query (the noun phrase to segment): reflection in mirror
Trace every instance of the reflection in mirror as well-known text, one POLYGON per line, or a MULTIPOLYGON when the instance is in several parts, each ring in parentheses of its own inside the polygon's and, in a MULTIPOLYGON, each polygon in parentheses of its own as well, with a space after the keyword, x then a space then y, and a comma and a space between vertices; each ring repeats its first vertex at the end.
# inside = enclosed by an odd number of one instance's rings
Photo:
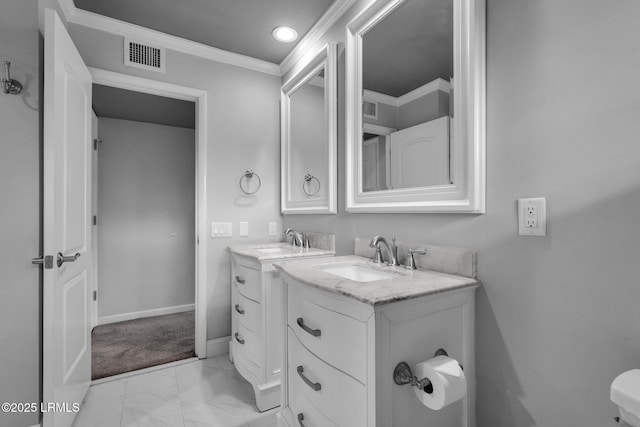
POLYGON ((335 90, 336 86, 335 55, 334 49, 331 45, 326 47, 308 64, 285 83, 282 89, 282 178, 281 193, 283 213, 336 213, 336 186, 335 171, 336 143, 335 90))
POLYGON ((325 72, 324 67, 290 95, 290 136, 291 140, 290 151, 290 176, 293 182, 290 191, 290 197, 294 200, 309 198, 326 198, 326 189, 320 184, 327 181, 328 148, 326 143, 328 131, 326 126, 324 86, 324 76, 325 72))
POLYGON ((382 0, 374 2, 347 25, 346 125, 347 129, 347 210, 354 212, 484 212, 484 24, 485 0, 382 0))
POLYGON ((453 74, 453 0, 406 0, 362 36, 363 125, 362 154, 363 192, 450 184, 449 96, 450 84, 453 74), (366 130, 367 123, 395 128, 384 137, 369 134, 366 130), (375 186, 372 180, 375 175, 378 182, 375 186))

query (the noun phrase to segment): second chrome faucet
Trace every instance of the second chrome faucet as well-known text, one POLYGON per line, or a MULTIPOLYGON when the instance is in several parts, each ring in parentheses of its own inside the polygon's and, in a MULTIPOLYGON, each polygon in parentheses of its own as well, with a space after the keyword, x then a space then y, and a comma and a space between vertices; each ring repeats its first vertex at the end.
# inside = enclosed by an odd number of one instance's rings
POLYGON ((381 243, 386 247, 389 259, 388 264, 392 266, 398 266, 397 247, 395 243, 396 238, 392 238, 391 246, 388 242, 384 237, 379 236, 375 236, 370 243, 370 247, 376 248, 376 252, 374 260, 375 263, 383 263, 383 259, 381 251, 380 244, 381 243))

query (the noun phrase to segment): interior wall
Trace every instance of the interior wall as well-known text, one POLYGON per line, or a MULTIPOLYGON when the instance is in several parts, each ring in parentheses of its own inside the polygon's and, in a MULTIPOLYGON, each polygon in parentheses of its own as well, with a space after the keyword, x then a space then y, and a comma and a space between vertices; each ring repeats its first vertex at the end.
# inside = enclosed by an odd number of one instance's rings
POLYGON ((207 336, 209 340, 231 336, 230 294, 231 290, 229 245, 256 242, 281 241, 281 223, 279 193, 280 184, 279 153, 279 99, 281 80, 275 76, 208 60, 170 50, 166 52, 166 73, 161 73, 123 66, 123 37, 72 24, 68 24, 68 30, 80 53, 88 66, 199 89, 207 91, 208 139, 206 159, 207 165, 206 191, 207 195, 207 230, 200 230, 200 240, 208 240, 207 267, 207 336), (240 190, 239 181, 247 168, 261 176, 262 184, 258 193, 249 197, 240 190), (233 238, 211 238, 210 222, 233 222, 233 238), (249 221, 249 237, 239 237, 239 221, 249 221), (271 220, 278 223, 278 236, 268 237, 268 224, 271 220))
MULTIPOLYGON (((483 215, 451 214, 347 214, 344 208, 344 185, 339 190, 339 215, 285 215, 284 226, 299 230, 335 233, 337 254, 353 254, 353 238, 378 235, 438 245, 464 247, 478 250, 478 272, 483 285, 477 292, 476 327, 477 427, 615 426, 616 407, 609 400, 609 386, 617 374, 640 366, 640 297, 638 251, 640 232, 637 219, 640 208, 640 101, 640 28, 636 17, 640 16, 640 3, 630 0, 603 2, 596 0, 487 0, 487 213, 483 215), (525 197, 547 197, 548 237, 518 237, 516 199, 525 197)), ((361 2, 318 43, 343 42, 345 23, 367 2, 361 2)), ((344 120, 339 121, 339 182, 344 183, 344 120)), ((342 57, 339 99, 344 100, 344 62, 342 57)), ((339 117, 344 117, 344 105, 341 101, 339 117)))
POLYGON ((98 131, 101 142, 98 152, 98 302, 99 323, 105 317, 193 304, 195 299, 195 131, 191 129, 103 117, 99 117, 98 131))
MULTIPOLYGON (((0 90, 0 199, 2 203, 0 210, 0 343, 0 402, 40 402, 41 326, 40 295, 40 267, 31 264, 31 259, 41 254, 40 159, 40 72, 37 2, 10 0, 0 2, 0 73, 4 79, 4 60, 11 61, 11 77, 24 85, 21 95, 9 95, 0 90)), ((39 413, 6 413, 2 411, 0 415, 0 425, 21 427, 38 424, 39 413)))

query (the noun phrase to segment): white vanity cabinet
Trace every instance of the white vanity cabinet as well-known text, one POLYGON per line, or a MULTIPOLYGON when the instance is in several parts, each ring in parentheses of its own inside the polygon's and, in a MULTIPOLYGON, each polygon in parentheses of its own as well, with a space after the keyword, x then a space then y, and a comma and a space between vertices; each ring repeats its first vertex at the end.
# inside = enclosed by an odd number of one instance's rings
MULTIPOLYGON (((398 293, 394 294, 395 279, 361 283, 336 277, 314 267, 313 263, 302 261, 306 269, 278 263, 283 279, 283 296, 282 327, 286 331, 282 345, 286 374, 282 378, 282 406, 279 423, 281 427, 315 427, 328 426, 351 427, 412 427, 417 426, 450 427, 474 427, 473 415, 474 365, 473 350, 474 293, 478 283, 475 279, 439 273, 422 272, 408 273, 399 279, 405 283, 398 285, 398 293), (468 392, 464 399, 438 411, 429 409, 420 403, 409 385, 399 386, 393 382, 393 370, 399 362, 406 361, 412 368, 415 364, 432 357, 441 347, 461 363, 468 381, 468 392), (411 281, 426 278, 422 285, 413 286, 411 281)), ((335 257, 331 262, 340 263, 342 258, 355 259, 360 257, 335 257)))
POLYGON ((285 245, 271 245, 267 247, 263 246, 257 249, 251 246, 238 246, 229 248, 232 254, 231 273, 232 288, 231 292, 232 334, 229 350, 230 358, 238 371, 253 387, 256 398, 256 404, 259 410, 263 411, 279 406, 281 398, 280 390, 282 350, 282 314, 283 290, 280 272, 274 268, 273 263, 283 259, 293 259, 299 257, 313 257, 334 256, 334 251, 314 249, 291 248, 285 245))

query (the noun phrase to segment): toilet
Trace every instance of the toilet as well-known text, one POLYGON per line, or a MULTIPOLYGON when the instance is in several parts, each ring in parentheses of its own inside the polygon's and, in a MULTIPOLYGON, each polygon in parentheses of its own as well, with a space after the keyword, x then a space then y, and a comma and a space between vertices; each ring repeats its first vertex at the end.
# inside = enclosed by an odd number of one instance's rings
POLYGON ((624 426, 636 427, 640 427, 640 369, 634 369, 621 374, 612 381, 610 395, 611 401, 619 407, 620 415, 620 424, 624 426))

